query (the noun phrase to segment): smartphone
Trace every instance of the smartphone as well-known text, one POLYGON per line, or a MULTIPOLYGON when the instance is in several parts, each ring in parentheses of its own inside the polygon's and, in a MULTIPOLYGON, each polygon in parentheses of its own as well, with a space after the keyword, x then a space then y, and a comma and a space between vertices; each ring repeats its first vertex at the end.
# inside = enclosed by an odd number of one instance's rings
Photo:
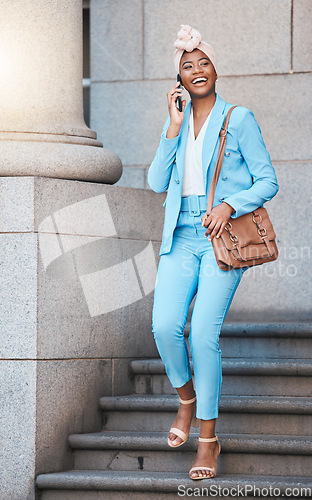
MULTIPOLYGON (((177 107, 181 113, 182 111, 182 98, 179 96, 178 95, 176 103, 177 107)), ((179 74, 177 74, 177 82, 179 82, 180 83, 180 87, 181 89, 181 78, 179 74)))

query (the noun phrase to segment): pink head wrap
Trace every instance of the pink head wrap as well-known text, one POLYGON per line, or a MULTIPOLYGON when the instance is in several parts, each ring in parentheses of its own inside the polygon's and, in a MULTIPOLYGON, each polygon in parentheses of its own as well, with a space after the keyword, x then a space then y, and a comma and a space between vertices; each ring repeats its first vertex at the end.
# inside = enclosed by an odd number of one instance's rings
POLYGON ((216 57, 215 52, 212 46, 202 40, 202 36, 199 32, 188 25, 181 25, 180 31, 178 33, 178 38, 175 42, 174 45, 176 49, 174 56, 176 72, 179 73, 179 69, 180 61, 184 51, 191 52, 196 49, 200 50, 207 55, 214 67, 217 74, 217 70, 216 57))

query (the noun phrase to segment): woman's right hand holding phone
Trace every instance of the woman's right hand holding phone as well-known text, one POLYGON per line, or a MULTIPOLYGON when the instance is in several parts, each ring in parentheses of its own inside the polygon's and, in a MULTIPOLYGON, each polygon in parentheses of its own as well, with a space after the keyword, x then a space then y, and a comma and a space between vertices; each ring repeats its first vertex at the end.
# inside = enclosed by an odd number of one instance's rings
POLYGON ((182 111, 180 112, 177 107, 176 101, 178 96, 182 97, 182 90, 178 81, 171 90, 167 94, 168 107, 170 118, 170 124, 167 131, 166 138, 170 139, 178 136, 180 131, 181 126, 184 119, 184 110, 186 103, 185 99, 182 102, 182 111))

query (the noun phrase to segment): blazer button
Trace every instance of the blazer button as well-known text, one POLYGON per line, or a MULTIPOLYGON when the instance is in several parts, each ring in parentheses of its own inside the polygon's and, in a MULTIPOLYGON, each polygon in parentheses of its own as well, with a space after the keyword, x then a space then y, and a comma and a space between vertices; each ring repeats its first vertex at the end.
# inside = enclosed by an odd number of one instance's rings
POLYGON ((175 180, 175 181, 178 185, 180 182, 180 181, 176 179, 175 180))
POLYGON ((230 152, 226 152, 225 155, 226 156, 230 156, 230 152))
POLYGON ((225 176, 223 177, 222 178, 223 181, 227 180, 227 177, 225 176))

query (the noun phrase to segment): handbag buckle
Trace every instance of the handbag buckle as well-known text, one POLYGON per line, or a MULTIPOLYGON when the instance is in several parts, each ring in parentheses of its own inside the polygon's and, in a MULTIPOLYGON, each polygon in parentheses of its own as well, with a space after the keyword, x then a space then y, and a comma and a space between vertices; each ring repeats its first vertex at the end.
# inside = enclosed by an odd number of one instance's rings
POLYGON ((230 238, 232 242, 236 245, 238 241, 238 237, 234 234, 231 234, 230 232, 230 238))
POLYGON ((260 224, 262 221, 262 216, 260 214, 254 213, 253 212, 253 216, 252 218, 254 223, 256 224, 260 224), (257 216, 259 219, 260 220, 256 220, 257 216))
POLYGON ((220 133, 220 137, 226 137, 227 133, 227 130, 223 128, 221 128, 220 133))

